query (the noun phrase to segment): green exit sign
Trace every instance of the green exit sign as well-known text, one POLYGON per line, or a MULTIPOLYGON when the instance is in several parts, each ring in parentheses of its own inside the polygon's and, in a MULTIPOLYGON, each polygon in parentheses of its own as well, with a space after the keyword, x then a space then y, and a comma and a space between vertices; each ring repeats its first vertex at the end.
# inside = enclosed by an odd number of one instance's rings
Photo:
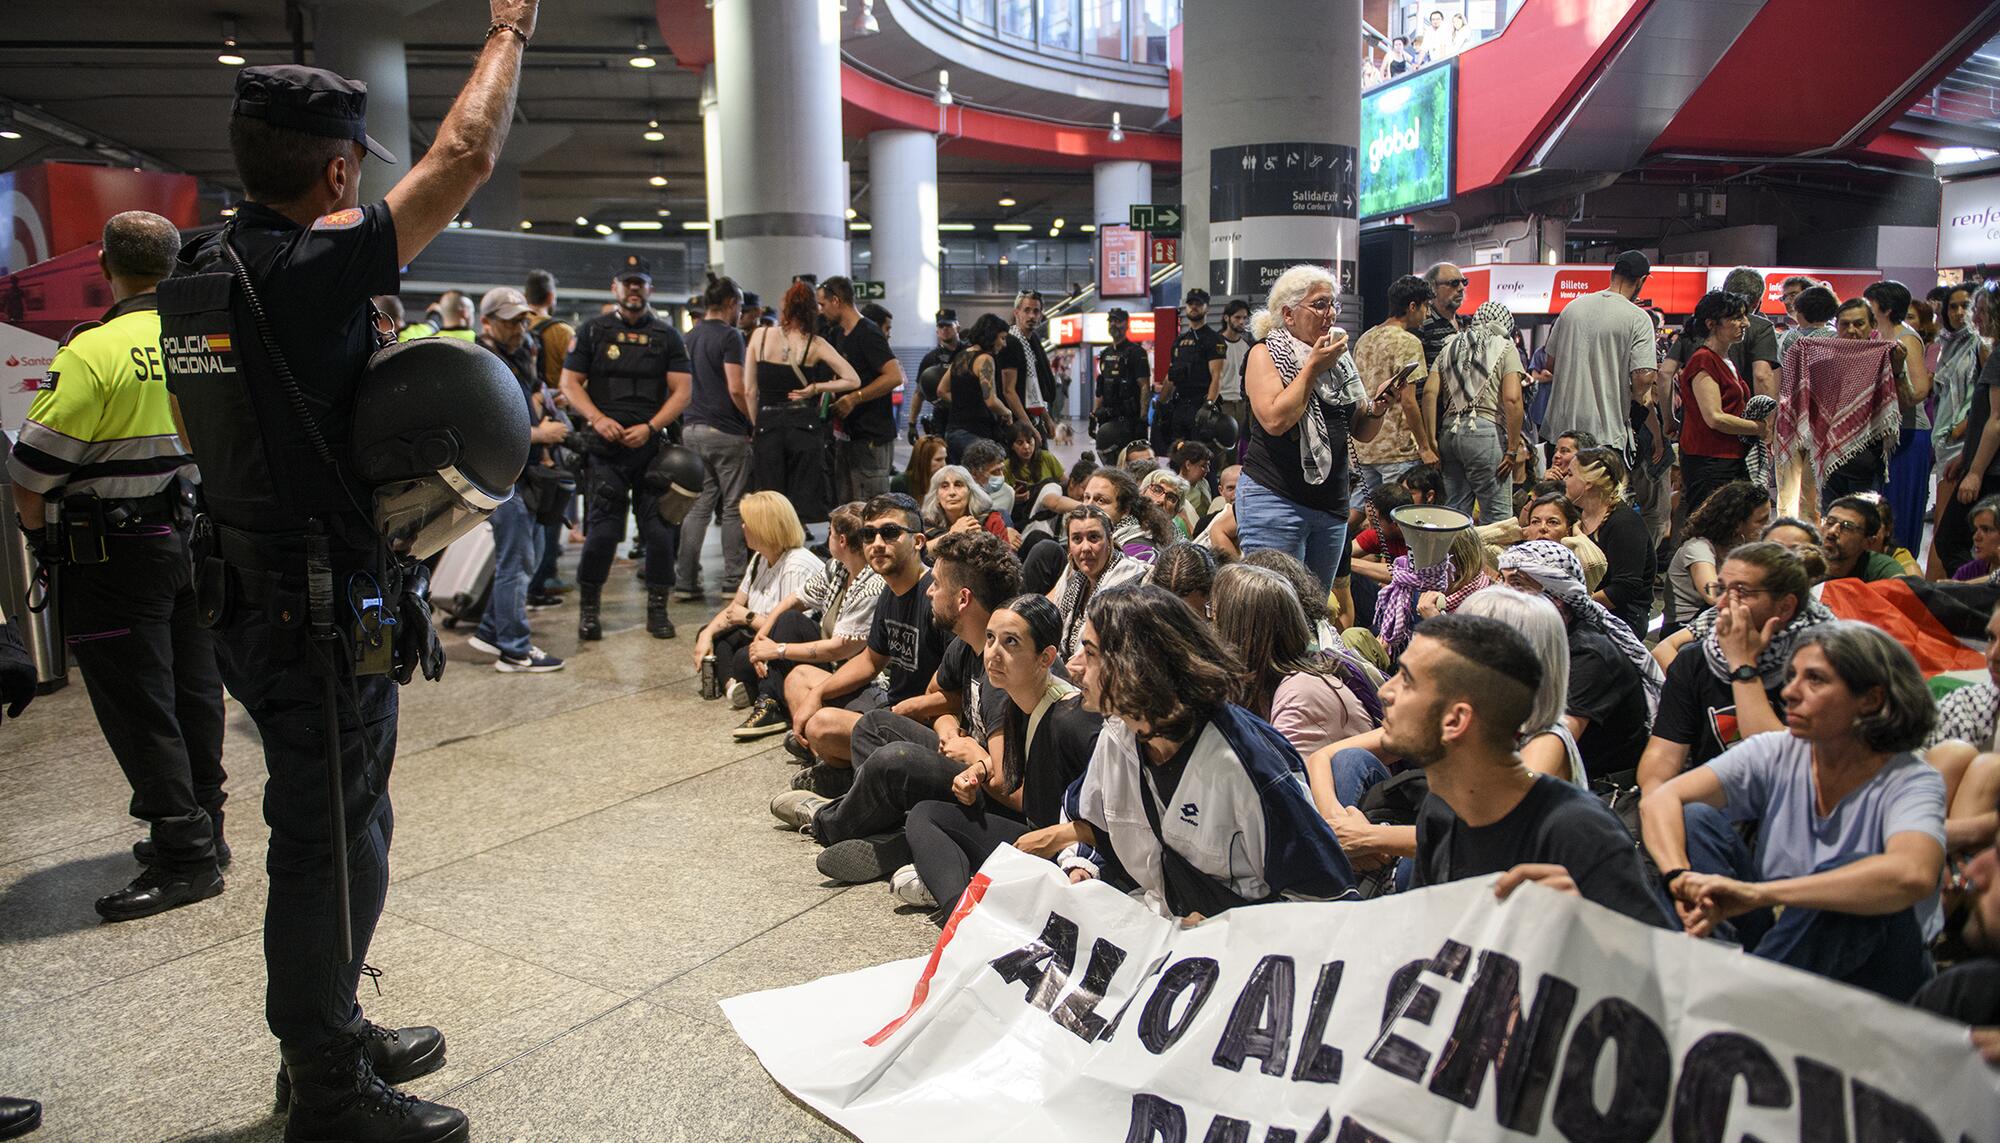
POLYGON ((1178 236, 1182 233, 1184 207, 1180 204, 1132 204, 1129 209, 1129 223, 1132 229, 1164 237, 1178 236))

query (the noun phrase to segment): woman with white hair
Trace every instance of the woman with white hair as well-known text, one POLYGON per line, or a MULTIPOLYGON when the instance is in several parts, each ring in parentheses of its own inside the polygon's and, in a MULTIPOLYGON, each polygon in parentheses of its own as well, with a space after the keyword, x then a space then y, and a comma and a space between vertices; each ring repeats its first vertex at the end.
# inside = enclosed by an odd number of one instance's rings
POLYGON ((1448 340, 1435 361, 1440 381, 1440 405, 1438 415, 1439 455, 1447 506, 1472 516, 1476 512, 1479 524, 1490 525, 1513 516, 1512 485, 1516 463, 1526 454, 1522 438, 1523 410, 1523 368, 1513 337, 1515 322, 1513 312, 1498 300, 1482 303, 1467 326, 1448 340))
POLYGON ((1007 524, 1004 515, 993 508, 990 496, 963 465, 946 464, 933 474, 921 508, 927 538, 933 540, 951 532, 983 529, 1006 540, 1007 524))
POLYGON ((1244 390, 1251 407, 1249 438, 1234 506, 1241 549, 1272 548, 1300 558, 1324 583, 1334 581, 1348 524, 1348 440, 1372 441, 1398 388, 1393 380, 1371 396, 1348 349, 1348 335, 1334 325, 1340 311, 1331 274, 1319 266, 1297 265, 1285 270, 1273 284, 1265 306, 1252 317, 1251 330, 1257 341, 1247 356, 1244 390))
POLYGON ((1560 612, 1548 598, 1496 586, 1478 590, 1459 607, 1457 613, 1498 619, 1528 638, 1544 671, 1530 716, 1522 728, 1519 752, 1529 768, 1589 789, 1583 756, 1563 716, 1570 684, 1569 634, 1560 612))

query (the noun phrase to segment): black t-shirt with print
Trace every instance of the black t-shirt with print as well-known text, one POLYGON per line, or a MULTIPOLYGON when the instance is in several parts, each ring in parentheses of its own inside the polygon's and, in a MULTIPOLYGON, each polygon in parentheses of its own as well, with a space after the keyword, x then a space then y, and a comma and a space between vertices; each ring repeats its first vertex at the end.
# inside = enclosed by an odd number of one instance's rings
POLYGON ((959 722, 983 746, 985 740, 1000 727, 1008 699, 1005 690, 988 682, 982 654, 954 634, 950 638, 936 672, 936 680, 940 691, 962 692, 962 715, 959 722))
MULTIPOLYGON (((1683 769, 1691 769, 1710 761, 1744 738, 1738 725, 1733 686, 1713 673, 1698 642, 1691 642, 1683 647, 1667 670, 1652 735, 1690 748, 1683 769)), ((1782 716, 1783 708, 1779 690, 1766 690, 1773 709, 1782 716)))
POLYGON ((946 632, 936 625, 928 595, 932 575, 928 571, 905 593, 898 595, 885 585, 878 599, 867 643, 869 650, 888 658, 888 697, 892 703, 923 693, 937 670, 943 654, 946 632))

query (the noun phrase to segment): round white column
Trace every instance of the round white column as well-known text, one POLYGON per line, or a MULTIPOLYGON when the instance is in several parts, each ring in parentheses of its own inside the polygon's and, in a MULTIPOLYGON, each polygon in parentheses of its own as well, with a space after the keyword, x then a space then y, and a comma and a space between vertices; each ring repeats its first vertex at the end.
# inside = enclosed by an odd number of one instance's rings
POLYGON ((710 270, 718 276, 726 274, 725 243, 715 222, 723 216, 723 160, 722 123, 716 89, 716 69, 712 64, 704 69, 699 107, 703 123, 705 196, 707 216, 711 223, 708 233, 708 258, 710 270))
POLYGON ((371 0, 352 0, 337 4, 322 4, 314 11, 314 65, 367 84, 366 122, 369 135, 383 145, 398 161, 393 166, 367 156, 361 166, 361 202, 379 201, 419 157, 412 153, 406 54, 402 30, 406 18, 403 6, 371 0))
POLYGON ((1152 202, 1152 170, 1149 162, 1121 160, 1101 162, 1093 166, 1093 222, 1099 226, 1128 224, 1130 205, 1152 202))
POLYGON ((935 343, 934 317, 942 302, 937 227, 939 219, 936 139, 931 133, 912 130, 883 130, 868 135, 869 203, 872 277, 885 283, 884 305, 894 316, 892 346, 924 352, 935 343))

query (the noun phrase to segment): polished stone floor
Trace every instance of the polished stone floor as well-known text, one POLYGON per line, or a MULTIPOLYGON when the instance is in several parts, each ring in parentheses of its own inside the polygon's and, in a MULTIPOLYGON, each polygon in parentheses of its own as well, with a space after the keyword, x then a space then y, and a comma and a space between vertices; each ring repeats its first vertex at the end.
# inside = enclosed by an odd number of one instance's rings
MULTIPOLYGON (((938 929, 876 884, 842 889, 813 871, 811 842, 777 828, 765 805, 795 771, 774 738, 742 746, 727 735, 742 713, 698 700, 689 651, 708 608, 675 604, 681 638, 660 643, 643 632, 643 595, 622 563, 607 589, 606 640, 578 650, 572 603, 534 615, 537 643, 571 664, 556 675, 503 675, 447 632, 452 665, 440 683, 407 686, 392 788, 396 811, 392 891, 369 961, 383 970, 380 997, 363 981, 363 1007, 379 1023, 436 1023, 449 1037, 449 1064, 408 1089, 466 1109, 478 1140, 820 1140, 846 1137, 777 1088, 725 1023, 718 999, 927 952, 938 929)), ((270 1103, 276 1051, 262 1020, 263 833, 258 808, 264 768, 254 726, 232 703, 226 753, 235 862, 222 897, 134 923, 100 924, 91 901, 137 874, 129 848, 143 828, 124 813, 129 795, 73 671, 71 684, 0 728, 0 1092, 42 1099, 46 1123, 35 1140, 265 1140, 283 1135, 270 1103)))

